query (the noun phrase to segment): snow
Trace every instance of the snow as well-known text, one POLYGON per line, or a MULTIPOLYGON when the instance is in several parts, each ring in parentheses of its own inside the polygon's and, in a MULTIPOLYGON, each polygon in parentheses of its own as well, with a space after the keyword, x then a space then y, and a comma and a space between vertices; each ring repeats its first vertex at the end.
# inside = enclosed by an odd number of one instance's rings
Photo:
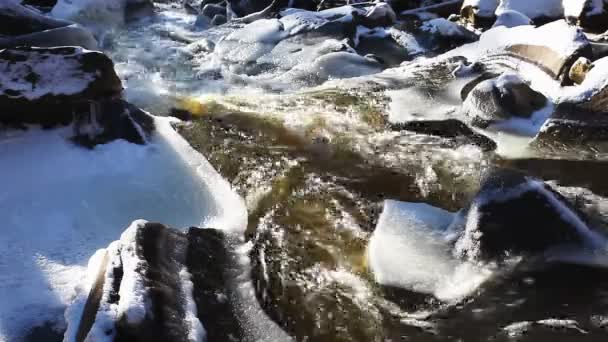
POLYGON ((140 259, 137 248, 137 234, 138 230, 143 228, 147 222, 143 220, 135 220, 122 234, 120 238, 121 246, 120 253, 123 269, 123 277, 120 286, 119 293, 120 299, 118 309, 118 317, 124 318, 129 325, 136 325, 144 320, 148 314, 151 304, 145 284, 145 275, 141 274, 148 268, 146 260, 140 259))
POLYGON ((579 86, 570 87, 564 90, 563 94, 560 98, 560 102, 568 102, 575 103, 587 101, 600 91, 608 87, 608 57, 604 57, 593 62, 593 68, 589 71, 584 80, 579 86))
POLYGON ((598 14, 602 14, 604 7, 604 0, 584 0, 586 1, 578 0, 563 0, 564 16, 567 17, 577 18, 584 14, 591 15, 598 14))
POLYGON ((432 294, 439 299, 451 302, 460 300, 470 294, 486 279, 491 275, 492 271, 471 263, 459 261, 451 255, 448 237, 445 230, 454 218, 454 214, 422 203, 410 203, 387 200, 384 204, 384 208, 368 246, 368 258, 370 267, 377 282, 384 285, 403 287, 418 292, 432 294))
POLYGON ((527 0, 501 0, 496 10, 495 14, 498 15, 507 10, 513 10, 521 13, 533 19, 544 17, 553 18, 559 18, 563 17, 564 11, 562 4, 562 0, 537 0, 533 1, 527 0))
POLYGON ((57 54, 35 49, 27 52, 11 51, 12 54, 22 54, 28 57, 25 61, 14 61, 0 60, 0 67, 3 71, 0 75, 0 93, 6 94, 7 90, 20 92, 16 97, 23 97, 29 100, 36 99, 48 94, 57 95, 71 95, 83 92, 95 78, 95 74, 85 72, 81 69, 82 65, 76 57, 85 53, 98 53, 79 48, 75 48, 74 54, 57 54), (27 79, 31 72, 39 77, 34 84, 27 79))
POLYGON ((182 287, 182 292, 186 302, 185 313, 185 320, 188 326, 188 340, 191 342, 202 342, 206 340, 206 332, 197 315, 197 308, 193 296, 193 284, 191 280, 191 275, 186 269, 182 269, 179 274, 180 276, 182 287))
POLYGON ((509 28, 525 25, 531 25, 532 21, 529 17, 519 12, 512 10, 503 10, 497 18, 493 26, 494 27, 503 26, 509 28))
POLYGON ((4 299, 0 312, 0 339, 17 340, 30 328, 48 321, 60 324, 64 308, 77 296, 87 277, 86 263, 91 253, 115 240, 134 219, 143 218, 177 227, 199 226, 220 228, 232 232, 242 232, 246 224, 246 210, 243 202, 200 154, 192 149, 171 127, 169 120, 157 118, 156 123, 158 131, 147 146, 134 145, 120 140, 88 150, 76 146, 66 139, 73 133, 69 128, 52 130, 4 131, 0 134, 0 164, 5 166, 0 170, 0 213, 5 220, 0 237, 0 245, 5 246, 0 255, 0 297, 4 299))

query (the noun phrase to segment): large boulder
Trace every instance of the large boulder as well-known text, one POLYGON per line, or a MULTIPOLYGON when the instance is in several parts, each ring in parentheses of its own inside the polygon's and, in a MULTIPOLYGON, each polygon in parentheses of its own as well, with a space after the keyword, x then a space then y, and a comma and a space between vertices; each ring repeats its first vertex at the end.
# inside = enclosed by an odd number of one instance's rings
POLYGON ((63 46, 81 46, 85 48, 94 50, 98 48, 97 42, 90 32, 68 21, 47 17, 14 1, 5 1, 0 4, 0 48, 19 46, 36 46, 40 47, 63 46))
POLYGON ((132 223, 119 240, 112 243, 105 249, 98 251, 91 259, 88 270, 92 277, 89 293, 79 297, 67 311, 68 327, 64 341, 70 342, 123 341, 225 341, 242 340, 243 335, 230 300, 231 292, 226 280, 230 262, 229 253, 226 248, 226 238, 220 230, 191 228, 184 232, 173 229, 161 224, 140 220, 132 223))
POLYGON ((43 48, 20 47, 0 50, 0 67, 4 71, 0 76, 0 123, 8 126, 23 127, 27 124, 36 124, 46 128, 72 124, 74 129, 74 140, 82 145, 90 147, 118 139, 124 139, 133 143, 144 144, 154 129, 153 120, 148 114, 120 99, 122 91, 122 84, 115 72, 113 63, 107 56, 100 52, 89 51, 75 47, 43 48))
POLYGON ((583 214, 578 211, 562 196, 545 183, 515 171, 507 170, 499 170, 490 174, 483 183, 479 192, 467 207, 459 211, 448 230, 459 233, 455 243, 454 252, 457 256, 473 260, 501 260, 505 257, 524 254, 535 255, 545 252, 554 247, 592 248, 598 246, 603 240, 596 232, 590 229, 583 214))
POLYGON ((537 27, 526 25, 511 27, 501 26, 495 27, 483 33, 479 39, 478 51, 483 52, 480 62, 487 64, 495 63, 510 66, 522 72, 529 65, 533 66, 555 79, 560 81, 564 84, 570 83, 568 72, 573 63, 580 57, 592 58, 593 52, 589 41, 580 29, 569 25, 565 20, 559 20, 537 27))
POLYGON ((530 118, 534 112, 545 106, 546 102, 545 96, 531 88, 528 84, 515 74, 510 73, 506 73, 496 78, 483 81, 477 84, 467 95, 463 105, 463 112, 473 118, 473 123, 478 126, 485 127, 491 124, 514 117, 523 118, 530 118))

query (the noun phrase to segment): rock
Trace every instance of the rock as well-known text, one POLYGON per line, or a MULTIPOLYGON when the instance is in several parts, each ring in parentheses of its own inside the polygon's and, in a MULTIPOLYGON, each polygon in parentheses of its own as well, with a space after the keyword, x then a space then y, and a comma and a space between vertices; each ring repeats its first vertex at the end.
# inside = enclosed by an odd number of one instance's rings
POLYGON ((7 125, 20 127, 26 124, 39 124, 46 128, 62 125, 73 124, 74 132, 73 140, 86 147, 92 147, 118 139, 124 139, 132 143, 145 144, 154 129, 153 119, 146 113, 120 99, 122 84, 115 72, 113 62, 101 52, 88 51, 73 47, 47 48, 34 48, 23 47, 0 50, 0 67, 5 71, 0 77, 0 123, 7 125))
POLYGON ((496 143, 491 139, 474 131, 461 121, 454 119, 448 119, 446 120, 435 120, 413 121, 402 123, 394 124, 390 127, 394 130, 403 130, 415 132, 417 133, 454 139, 455 145, 468 144, 473 144, 478 146, 485 151, 494 151, 497 147, 496 143))
POLYGON ((584 57, 579 57, 574 63, 570 69, 568 76, 573 82, 577 84, 581 84, 584 80, 587 74, 593 67, 593 63, 588 59, 584 57))
POLYGON ((512 10, 505 10, 498 16, 492 27, 504 26, 505 27, 510 28, 518 26, 527 25, 532 25, 533 21, 522 13, 512 10))
POLYGON ((608 88, 605 81, 608 73, 608 57, 593 62, 594 67, 588 71, 582 84, 573 88, 573 94, 562 98, 560 103, 555 108, 553 113, 543 126, 533 142, 533 146, 540 148, 551 147, 567 148, 574 147, 584 150, 590 149, 594 154, 599 150, 605 151, 608 147, 608 88))
POLYGON ((510 28, 502 26, 495 27, 483 33, 479 41, 479 51, 484 51, 483 63, 490 65, 494 63, 505 65, 513 65, 513 69, 520 70, 522 63, 534 66, 551 77, 565 84, 569 84, 568 73, 571 65, 581 56, 589 58, 592 56, 592 49, 589 41, 581 31, 575 27, 569 25, 563 20, 559 20, 538 27, 530 26, 518 26, 510 28))
POLYGON ((21 3, 22 5, 26 5, 35 7, 39 8, 48 9, 52 8, 57 2, 57 0, 24 0, 21 3))
POLYGON ((370 34, 358 35, 358 43, 355 49, 357 53, 363 56, 370 54, 374 55, 388 67, 399 66, 402 62, 411 60, 420 53, 421 50, 411 49, 411 46, 403 46, 391 36, 375 34, 373 29, 370 34))
POLYGON ((261 11, 267 7, 271 4, 273 0, 227 0, 230 10, 235 13, 239 17, 243 17, 253 13, 261 11))
POLYGON ((218 26, 227 23, 228 20, 227 20, 226 16, 219 14, 217 15, 215 15, 211 21, 211 25, 216 26, 218 26))
POLYGON ((478 40, 478 36, 461 25, 442 18, 436 18, 424 22, 420 28, 423 42, 422 45, 438 52, 445 51, 452 49, 463 44, 473 42, 478 40))
POLYGON ((208 4, 203 7, 201 14, 206 16, 211 19, 212 18, 213 18, 217 15, 226 15, 226 8, 220 5, 216 4, 208 4))
POLYGON ((0 48, 20 46, 36 46, 40 47, 63 46, 81 46, 85 48, 95 50, 99 48, 97 42, 90 32, 68 21, 55 19, 45 16, 37 12, 12 1, 7 1, 0 4, 0 48))
POLYGON ((120 95, 122 91, 122 84, 115 72, 113 63, 107 56, 100 52, 88 51, 75 47, 40 48, 19 47, 7 49, 0 51, 0 68, 4 71, 0 76, 0 122, 7 124, 15 123, 20 124, 40 124, 46 127, 69 123, 72 119, 72 108, 97 100, 110 98, 120 95))
POLYGON ((495 11, 498 6, 498 0, 465 0, 460 11, 461 18, 465 21, 476 27, 485 28, 491 27, 496 18, 495 11))
POLYGON ((518 12, 533 20, 538 23, 546 23, 563 18, 564 13, 563 0, 536 0, 533 5, 527 0, 500 0, 495 12, 498 15, 510 10, 518 12))
POLYGON ((478 84, 470 91, 463 104, 463 112, 473 118, 473 123, 478 126, 485 127, 493 123, 513 117, 530 118, 533 112, 545 106, 546 102, 546 98, 540 93, 530 88, 520 77, 515 74, 503 74, 497 78, 483 81, 478 84))
POLYGON ((386 26, 390 26, 396 22, 397 17, 391 6, 389 4, 380 2, 373 6, 365 15, 364 25, 368 27, 386 26))
POLYGON ((608 29, 608 15, 606 11, 604 2, 600 0, 582 0, 568 3, 568 6, 564 6, 564 15, 566 20, 571 23, 579 26, 585 29, 586 31, 601 32, 608 29))
POLYGON ((89 264, 89 272, 97 275, 86 298, 81 298, 76 301, 73 308, 68 308, 68 327, 64 341, 73 342, 87 341, 91 342, 112 340, 117 341, 221 341, 242 340, 242 333, 233 311, 226 274, 230 258, 225 246, 226 240, 222 232, 214 229, 191 228, 185 233, 158 223, 151 223, 140 220, 132 223, 119 240, 112 243, 104 250, 98 251, 89 264), (82 314, 73 314, 82 300, 86 300, 82 314))
POLYGON ((508 255, 539 254, 553 247, 564 246, 584 248, 595 246, 598 240, 597 234, 587 226, 585 217, 580 213, 562 196, 545 183, 511 170, 499 170, 490 174, 484 181, 479 192, 467 207, 458 213, 448 230, 456 232, 460 232, 455 242, 455 255, 473 260, 500 260, 508 255))

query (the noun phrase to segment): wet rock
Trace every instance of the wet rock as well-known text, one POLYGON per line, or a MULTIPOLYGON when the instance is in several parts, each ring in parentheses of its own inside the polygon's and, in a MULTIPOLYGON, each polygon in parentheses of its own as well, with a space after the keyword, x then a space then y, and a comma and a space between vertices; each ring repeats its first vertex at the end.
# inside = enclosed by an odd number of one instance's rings
POLYGON ((215 15, 211 21, 211 25, 216 26, 218 26, 227 23, 227 19, 226 16, 219 14, 217 15, 215 15))
POLYGON ((216 4, 208 4, 203 7, 201 14, 204 15, 209 18, 213 18, 217 15, 226 15, 226 8, 220 5, 216 4))
POLYGON ((463 44, 473 42, 478 40, 478 36, 459 24, 443 18, 436 18, 424 22, 420 28, 422 45, 438 52, 445 51, 454 48, 463 44))
POLYGON ((574 63, 570 69, 568 76, 574 83, 579 84, 583 82, 585 78, 587 73, 593 68, 593 63, 588 59, 584 57, 579 57, 574 63))
POLYGON ((473 123, 478 126, 485 127, 493 123, 513 117, 530 118, 533 112, 545 106, 546 102, 546 98, 540 93, 534 90, 516 74, 503 74, 499 78, 482 81, 473 88, 467 96, 463 104, 463 111, 468 115, 473 118, 473 123))
POLYGON ((390 127, 394 130, 404 130, 417 133, 453 139, 455 146, 458 146, 464 144, 473 144, 478 146, 485 151, 492 151, 496 149, 497 145, 493 140, 485 136, 474 131, 461 121, 454 119, 449 119, 445 120, 435 120, 413 121, 404 123, 394 124, 390 127))
POLYGON ((229 341, 242 339, 241 331, 234 315, 232 305, 228 299, 230 295, 226 281, 226 269, 229 263, 228 253, 225 246, 226 240, 222 232, 211 229, 190 228, 187 232, 182 232, 158 223, 151 223, 140 220, 132 223, 119 240, 112 243, 105 249, 97 252, 89 264, 89 272, 96 275, 87 297, 78 299, 68 311, 70 319, 64 340, 69 342, 92 341, 229 341), (81 302, 85 303, 81 314, 70 315, 76 311, 81 302))
POLYGON ((36 46, 40 47, 63 46, 80 46, 90 49, 96 50, 98 46, 97 42, 90 32, 68 21, 50 18, 23 6, 16 2, 8 1, 0 4, 0 48, 19 46, 36 46))
POLYGON ((537 180, 515 171, 507 170, 499 170, 490 174, 483 183, 479 192, 467 207, 459 212, 449 229, 461 232, 455 243, 455 254, 470 259, 496 260, 512 254, 537 254, 559 245, 581 248, 593 246, 595 242, 595 233, 590 230, 583 215, 576 210, 567 200, 542 181, 537 180))

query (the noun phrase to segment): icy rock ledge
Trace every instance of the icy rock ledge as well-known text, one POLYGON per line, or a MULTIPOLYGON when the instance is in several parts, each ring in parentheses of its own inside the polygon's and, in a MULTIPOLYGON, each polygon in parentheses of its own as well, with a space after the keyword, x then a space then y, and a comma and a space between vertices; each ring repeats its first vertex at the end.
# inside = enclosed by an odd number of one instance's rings
POLYGON ((91 280, 89 293, 78 298, 65 314, 69 325, 63 340, 67 342, 130 341, 222 341, 241 340, 242 336, 239 325, 234 315, 225 275, 229 258, 225 245, 225 234, 220 230, 191 228, 184 232, 173 229, 161 224, 139 220, 133 222, 123 233, 118 241, 112 242, 107 248, 97 251, 89 263, 88 271, 91 280))
POLYGON ((567 200, 545 183, 512 170, 498 170, 489 175, 482 185, 481 189, 469 205, 457 213, 453 213, 421 203, 386 201, 384 209, 368 246, 368 261, 377 282, 386 286, 399 287, 418 292, 430 294, 441 300, 458 301, 471 294, 496 272, 510 268, 512 261, 523 260, 535 268, 551 262, 577 263, 586 264, 584 255, 604 252, 607 245, 606 238, 588 226, 586 217, 571 205, 567 200))

